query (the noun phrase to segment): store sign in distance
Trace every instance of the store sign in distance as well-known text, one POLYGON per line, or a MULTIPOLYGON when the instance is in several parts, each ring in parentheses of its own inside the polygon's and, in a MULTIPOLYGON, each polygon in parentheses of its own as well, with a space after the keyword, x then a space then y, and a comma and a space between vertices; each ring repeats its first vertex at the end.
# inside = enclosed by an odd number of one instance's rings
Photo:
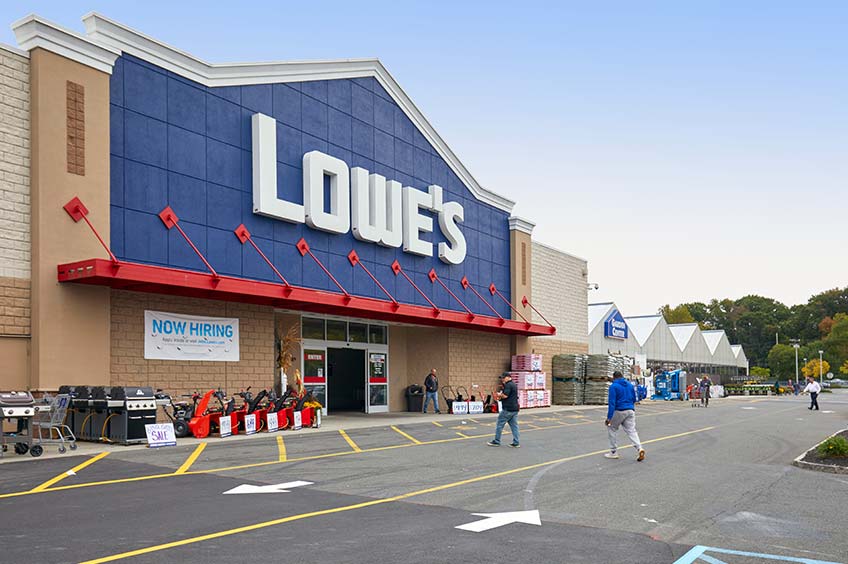
POLYGON ((628 339, 628 327, 622 315, 618 310, 614 310, 606 319, 604 325, 604 337, 609 338, 624 340, 628 339))
POLYGON ((427 257, 433 257, 433 244, 421 238, 421 233, 433 233, 434 223, 432 216, 422 214, 421 209, 436 214, 440 230, 446 241, 437 245, 439 259, 448 264, 460 264, 465 260, 467 249, 466 240, 458 225, 464 222, 464 208, 457 202, 443 202, 443 187, 431 185, 426 193, 358 167, 351 168, 343 161, 319 151, 311 151, 303 155, 303 204, 286 201, 277 195, 277 152, 276 119, 257 112, 252 117, 253 189, 254 213, 295 223, 304 223, 314 229, 337 234, 352 232, 357 239, 387 247, 402 248, 404 252, 427 257), (330 203, 325 202, 325 176, 330 178, 330 203))

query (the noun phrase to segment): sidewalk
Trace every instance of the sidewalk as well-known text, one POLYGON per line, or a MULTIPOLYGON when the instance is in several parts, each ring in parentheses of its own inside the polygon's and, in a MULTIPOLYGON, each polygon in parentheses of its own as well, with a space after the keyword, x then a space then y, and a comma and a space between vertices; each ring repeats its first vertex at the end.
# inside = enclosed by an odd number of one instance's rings
MULTIPOLYGON (((467 421, 471 419, 480 421, 497 419, 497 414, 468 415, 436 414, 428 414, 405 412, 399 412, 372 414, 344 412, 323 417, 320 428, 305 428, 298 431, 281 431, 273 433, 260 432, 252 435, 239 434, 223 439, 214 436, 201 439, 190 437, 177 439, 177 447, 164 447, 168 448, 193 447, 202 442, 223 443, 266 439, 280 433, 285 437, 307 435, 322 433, 337 433, 342 430, 397 426, 436 422, 467 421)), ((106 451, 123 452, 148 448, 146 444, 126 445, 79 441, 77 450, 59 454, 55 444, 45 444, 43 455, 35 459, 29 455, 16 455, 11 448, 0 461, 0 465, 15 462, 32 461, 83 455, 91 455, 106 451)), ((561 412, 574 412, 596 410, 605 406, 556 406, 523 410, 522 413, 542 414, 561 412)))

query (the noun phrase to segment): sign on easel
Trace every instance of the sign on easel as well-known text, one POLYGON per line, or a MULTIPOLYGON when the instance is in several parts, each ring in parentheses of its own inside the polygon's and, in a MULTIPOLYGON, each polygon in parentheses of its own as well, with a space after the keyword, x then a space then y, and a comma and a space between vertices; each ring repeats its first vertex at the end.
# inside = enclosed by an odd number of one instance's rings
POLYGON ((175 446, 177 445, 173 423, 151 424, 144 425, 147 437, 148 445, 151 448, 156 448, 170 446, 175 446))
POLYGON ((222 416, 219 420, 219 425, 220 437, 224 438, 228 437, 232 435, 232 421, 230 416, 222 416))
POLYGON ((294 421, 293 430, 300 430, 302 427, 302 415, 301 411, 295 411, 293 414, 294 421))
POLYGON ((250 435, 255 434, 257 430, 257 417, 255 413, 246 415, 244 420, 245 422, 245 434, 250 435))
POLYGON ((278 415, 276 412, 269 412, 267 415, 267 428, 268 432, 273 432, 279 430, 279 426, 278 415))

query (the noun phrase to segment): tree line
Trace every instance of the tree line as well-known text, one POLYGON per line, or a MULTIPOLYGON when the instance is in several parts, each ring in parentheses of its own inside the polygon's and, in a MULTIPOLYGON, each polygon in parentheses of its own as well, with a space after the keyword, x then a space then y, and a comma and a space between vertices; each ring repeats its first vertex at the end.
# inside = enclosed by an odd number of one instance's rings
POLYGON ((695 302, 662 306, 659 311, 669 324, 697 322, 702 330, 723 329, 732 344, 742 344, 753 373, 766 374, 766 368, 769 375, 782 380, 795 378, 795 342, 799 343, 798 362, 804 373, 819 376, 819 350, 823 351, 822 373, 832 372, 839 377, 848 374, 848 287, 833 289, 814 295, 804 304, 788 306, 774 299, 753 295, 735 299, 713 299, 709 303, 695 302), (809 361, 804 367, 804 357, 809 361))

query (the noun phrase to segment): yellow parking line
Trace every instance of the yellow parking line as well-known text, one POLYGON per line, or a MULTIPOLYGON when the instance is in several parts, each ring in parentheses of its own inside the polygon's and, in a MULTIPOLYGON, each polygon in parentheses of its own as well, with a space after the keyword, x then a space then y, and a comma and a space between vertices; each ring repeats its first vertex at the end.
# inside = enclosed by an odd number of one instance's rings
POLYGON ((287 454, 285 445, 283 439, 282 435, 277 435, 276 439, 277 443, 279 456, 278 461, 281 462, 285 462, 287 458, 287 454))
POLYGON ((34 492, 40 492, 45 490, 54 484, 79 471, 103 458, 109 454, 109 451, 104 451, 81 463, 69 470, 37 486, 29 491, 34 492))
POLYGON ((463 434, 464 433, 456 432, 457 435, 463 438, 472 438, 471 436, 463 434))
MULTIPOLYGON (((80 564, 101 564, 210 540, 234 535, 310 518, 339 513, 400 501, 414 497, 460 487, 470 484, 503 477, 544 467, 594 456, 607 452, 607 450, 599 450, 499 472, 410 492, 392 497, 372 500, 365 502, 294 515, 235 528, 179 540, 103 557, 83 562, 80 564)), ((714 426, 645 441, 646 444, 677 438, 714 429, 714 426)))
POLYGON ((186 473, 197 459, 206 447, 207 443, 201 441, 197 446, 193 452, 189 456, 185 461, 174 473, 178 475, 186 473))
POLYGON ((391 428, 402 436, 406 438, 415 444, 422 444, 421 442, 410 435, 401 430, 397 427, 393 425, 392 424, 391 428))
POLYGON ((350 445, 354 452, 362 452, 362 450, 348 435, 345 431, 340 429, 339 432, 346 442, 350 445))
POLYGON ((444 426, 440 423, 436 421, 432 421, 433 424, 440 427, 442 427, 444 426))

